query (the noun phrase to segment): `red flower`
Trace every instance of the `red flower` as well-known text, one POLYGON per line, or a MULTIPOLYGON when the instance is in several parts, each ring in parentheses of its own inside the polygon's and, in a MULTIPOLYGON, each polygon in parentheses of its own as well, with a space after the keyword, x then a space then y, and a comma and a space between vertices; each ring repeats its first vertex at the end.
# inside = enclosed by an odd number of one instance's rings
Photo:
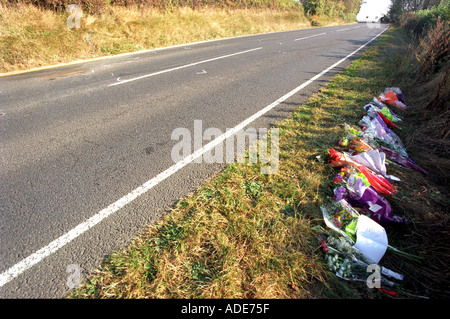
POLYGON ((341 153, 333 149, 331 149, 327 152, 329 153, 326 160, 327 164, 328 164, 333 167, 338 167, 343 166, 347 164, 347 161, 344 155, 341 153))
POLYGON ((328 246, 326 244, 326 240, 322 240, 320 244, 320 245, 325 253, 329 252, 328 251, 328 246))
POLYGON ((364 166, 363 167, 362 165, 357 167, 362 174, 364 174, 367 179, 371 185, 377 191, 382 194, 392 196, 392 195, 397 193, 397 192, 393 185, 386 179, 384 177, 373 174, 364 166))
POLYGON ((328 163, 332 163, 337 161, 342 158, 341 157, 342 154, 339 152, 333 149, 331 149, 330 148, 329 153, 327 160, 328 163))

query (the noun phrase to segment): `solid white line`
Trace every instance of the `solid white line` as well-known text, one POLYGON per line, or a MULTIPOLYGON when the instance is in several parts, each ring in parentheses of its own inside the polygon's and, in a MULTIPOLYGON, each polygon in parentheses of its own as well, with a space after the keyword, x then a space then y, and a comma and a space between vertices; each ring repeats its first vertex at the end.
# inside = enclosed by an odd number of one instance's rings
POLYGON ((0 274, 0 287, 1 287, 58 250, 82 234, 125 206, 163 181, 187 165, 191 163, 198 157, 211 150, 226 139, 238 132, 246 126, 263 115, 301 90, 321 77, 368 45, 387 30, 386 28, 372 39, 342 59, 313 77, 296 88, 256 113, 239 124, 195 152, 156 176, 140 186, 99 212, 95 215, 44 247, 27 257, 4 272, 0 274))
POLYGON ((150 77, 161 74, 170 72, 197 65, 222 59, 242 54, 262 49, 262 47, 258 47, 260 48, 256 48, 239 52, 222 56, 201 61, 188 64, 164 70, 141 76, 134 78, 126 80, 119 81, 109 85, 107 86, 114 86, 134 81, 150 77))
POLYGON ((319 36, 324 35, 327 33, 322 33, 320 34, 314 35, 306 37, 296 39, 293 41, 297 41, 306 39, 319 36))

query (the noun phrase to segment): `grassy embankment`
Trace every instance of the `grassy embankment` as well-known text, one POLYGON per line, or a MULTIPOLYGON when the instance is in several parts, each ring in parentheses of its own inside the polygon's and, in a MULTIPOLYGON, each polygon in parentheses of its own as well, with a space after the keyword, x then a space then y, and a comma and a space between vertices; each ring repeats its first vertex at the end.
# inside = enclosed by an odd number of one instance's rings
MULTIPOLYGON (((177 6, 160 8, 161 7, 108 5, 92 12, 83 9, 83 15, 80 20, 80 28, 68 28, 67 21, 70 14, 63 10, 55 10, 26 4, 27 0, 21 0, 18 5, 0 4, 0 73, 22 70, 83 59, 87 59, 109 55, 180 44, 243 35, 299 29, 314 26, 334 25, 354 23, 354 14, 335 16, 326 15, 318 16, 305 15, 303 8, 291 0, 263 1, 260 8, 233 6, 218 7, 214 6, 193 8, 177 6), (263 7, 266 2, 272 7, 263 7)), ((76 21, 71 19, 72 24, 76 21)), ((51 1, 40 1, 44 3, 51 1)), ((208 1, 213 3, 218 1, 208 1)))
POLYGON ((436 96, 438 84, 442 82, 442 71, 426 78, 418 77, 416 70, 420 65, 415 56, 424 46, 412 41, 411 36, 403 28, 393 28, 344 71, 336 76, 304 105, 300 105, 290 117, 277 125, 280 131, 280 166, 277 174, 261 175, 259 164, 230 164, 226 169, 189 196, 181 200, 165 218, 152 225, 127 248, 110 256, 70 297, 75 298, 392 298, 382 292, 368 288, 364 283, 343 281, 328 271, 313 226, 323 224, 319 206, 332 194, 327 182, 335 175, 335 170, 317 161, 315 157, 330 147, 339 148, 337 141, 344 133, 343 123, 355 124, 362 116, 362 107, 388 87, 397 86, 402 88, 410 108, 405 112, 397 111, 404 119, 399 134, 412 158, 431 173, 427 176, 412 170, 389 165, 388 172, 400 178, 400 182, 394 183, 399 193, 388 199, 396 214, 411 220, 411 224, 386 228, 391 245, 422 258, 420 262, 399 257, 388 252, 381 261, 383 265, 404 275, 405 279, 394 289, 400 298, 449 298, 449 241, 448 212, 445 207, 449 206, 448 187, 449 157, 447 143, 448 127, 441 125, 444 117, 448 120, 448 110, 425 106, 436 96))

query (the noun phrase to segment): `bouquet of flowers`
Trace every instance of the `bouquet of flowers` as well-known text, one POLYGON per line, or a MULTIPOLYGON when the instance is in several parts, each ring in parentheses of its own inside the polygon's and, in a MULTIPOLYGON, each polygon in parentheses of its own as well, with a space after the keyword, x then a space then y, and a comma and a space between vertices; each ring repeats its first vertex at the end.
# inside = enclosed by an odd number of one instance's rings
POLYGON ((399 88, 386 88, 384 92, 385 93, 380 94, 378 98, 378 100, 382 102, 387 104, 392 105, 402 110, 406 110, 407 106, 404 102, 404 98, 402 93, 399 88))
POLYGON ((361 213, 371 218, 381 225, 385 226, 396 223, 406 223, 409 221, 393 214, 391 206, 387 200, 372 187, 370 185, 364 175, 358 172, 355 169, 351 168, 343 171, 337 175, 333 182, 334 189, 333 190, 334 195, 333 200, 338 201, 344 199, 351 205, 360 209, 359 213, 361 213))
POLYGON ((362 215, 344 199, 336 201, 332 201, 320 207, 326 226, 337 236, 342 236, 348 239, 353 245, 352 247, 360 252, 364 256, 365 260, 373 264, 378 264, 386 252, 389 251, 410 260, 420 261, 420 257, 402 251, 389 245, 385 228, 369 217, 362 215))
POLYGON ((397 191, 394 187, 388 180, 381 176, 379 176, 370 172, 367 168, 361 165, 362 166, 358 166, 359 171, 366 176, 366 177, 369 182, 374 188, 376 190, 380 193, 385 195, 389 195, 391 196, 397 193, 397 191))
POLYGON ((380 110, 380 111, 384 116, 390 120, 395 123, 402 122, 402 119, 390 109, 386 106, 383 106, 380 110))
POLYGON ((362 138, 354 138, 350 143, 349 148, 356 152, 357 153, 361 153, 369 151, 374 149, 362 138))
MULTIPOLYGON (((334 272, 338 277, 346 280, 361 281, 367 281, 368 275, 368 269, 369 265, 373 264, 372 261, 367 259, 358 249, 354 247, 349 239, 343 236, 336 236, 332 234, 326 234, 324 239, 321 242, 321 246, 324 253, 328 269, 334 272)), ((395 284, 384 277, 386 276, 399 280, 403 280, 403 276, 380 265, 381 275, 380 282, 391 287, 395 284)))
POLYGON ((350 165, 354 167, 360 171, 366 177, 369 182, 379 193, 387 195, 393 195, 397 192, 390 182, 384 177, 376 174, 370 171, 363 165, 353 160, 348 154, 342 153, 334 149, 330 149, 324 154, 325 158, 325 162, 332 167, 341 167, 350 165))
POLYGON ((382 102, 377 98, 375 96, 370 103, 371 105, 375 106, 388 118, 392 121, 395 122, 402 122, 402 120, 400 116, 399 116, 395 113, 382 102))
POLYGON ((395 176, 387 175, 385 162, 386 160, 386 155, 384 152, 380 152, 377 148, 372 150, 368 150, 359 154, 353 155, 348 154, 344 153, 348 159, 355 162, 368 168, 372 171, 385 177, 392 180, 399 180, 395 176))
POLYGON ((390 110, 387 106, 382 105, 382 106, 370 103, 365 106, 364 107, 365 112, 366 110, 368 116, 372 118, 376 118, 379 116, 388 127, 393 128, 398 128, 397 124, 395 124, 395 122, 399 122, 400 120, 397 115, 390 110))
POLYGON ((346 237, 353 243, 354 248, 356 248, 372 263, 377 264, 385 254, 388 246, 387 235, 384 228, 375 221, 364 215, 360 215, 345 199, 332 202, 327 205, 320 208, 326 225, 329 229, 334 231, 337 235, 346 237))
POLYGON ((379 111, 378 116, 380 116, 384 123, 390 128, 398 128, 398 126, 388 118, 381 112, 380 113, 379 111))
POLYGON ((343 198, 342 200, 334 201, 330 203, 326 206, 320 208, 322 212, 326 225, 331 229, 335 231, 344 236, 350 237, 354 241, 356 241, 356 227, 359 217, 359 213, 350 205, 343 198))
POLYGON ((371 118, 368 116, 364 116, 358 123, 363 129, 362 137, 371 145, 375 148, 379 148, 381 145, 395 151, 405 157, 408 157, 406 150, 400 138, 391 130, 387 126, 378 114, 376 118, 371 118))
POLYGON ((342 137, 337 144, 343 147, 347 147, 348 149, 353 151, 355 153, 362 153, 373 149, 371 145, 361 137, 349 137, 351 138, 346 137, 342 137))

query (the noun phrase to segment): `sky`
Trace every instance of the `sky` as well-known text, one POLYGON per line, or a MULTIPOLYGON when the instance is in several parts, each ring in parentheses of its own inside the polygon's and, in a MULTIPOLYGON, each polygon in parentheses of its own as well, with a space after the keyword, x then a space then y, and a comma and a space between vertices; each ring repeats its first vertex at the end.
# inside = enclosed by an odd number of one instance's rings
POLYGON ((367 15, 371 18, 376 16, 380 17, 388 12, 389 7, 391 4, 391 0, 364 0, 359 13, 358 16, 358 20, 366 18, 367 15))

